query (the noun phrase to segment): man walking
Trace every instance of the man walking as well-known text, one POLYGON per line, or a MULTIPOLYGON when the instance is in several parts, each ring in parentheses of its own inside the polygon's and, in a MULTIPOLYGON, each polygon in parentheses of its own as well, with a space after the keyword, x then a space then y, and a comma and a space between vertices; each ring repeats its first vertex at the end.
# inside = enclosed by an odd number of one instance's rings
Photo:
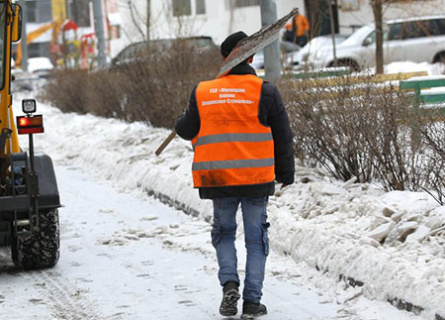
POLYGON ((310 29, 310 25, 308 20, 304 15, 297 13, 292 19, 291 21, 287 23, 285 27, 286 29, 284 36, 284 40, 290 42, 297 44, 301 47, 305 46, 308 40, 308 33, 310 29))
MULTIPOLYGON (((187 140, 192 140, 195 154, 192 169, 194 187, 198 188, 201 199, 212 199, 214 209, 212 234, 212 243, 216 249, 219 268, 218 277, 223 290, 223 298, 219 309, 222 316, 233 316, 237 314, 237 302, 240 297, 239 291, 240 281, 237 269, 237 256, 235 246, 237 208, 241 205, 247 256, 243 293, 242 319, 253 319, 268 312, 266 308, 261 302, 266 259, 269 252, 267 210, 268 196, 273 195, 276 179, 283 187, 294 182, 294 157, 293 138, 287 114, 284 108, 280 93, 276 86, 257 77, 253 68, 249 65, 252 57, 235 67, 226 75, 215 80, 200 82, 193 90, 187 110, 179 119, 175 128, 178 135, 187 140)), ((243 32, 238 32, 229 36, 221 45, 221 53, 225 59, 240 40, 248 36, 243 32)))

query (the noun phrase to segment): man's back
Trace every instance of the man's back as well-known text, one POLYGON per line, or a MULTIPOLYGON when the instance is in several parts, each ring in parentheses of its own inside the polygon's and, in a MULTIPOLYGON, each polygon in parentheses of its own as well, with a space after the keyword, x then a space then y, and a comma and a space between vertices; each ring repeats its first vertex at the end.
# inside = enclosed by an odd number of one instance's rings
MULTIPOLYGON (((258 109, 255 113, 260 123, 264 126, 270 127, 274 141, 275 179, 282 183, 289 184, 293 183, 294 179, 294 157, 293 136, 289 125, 289 121, 278 88, 273 84, 266 82, 262 82, 259 100, 258 109)), ((255 197, 272 195, 274 192, 274 182, 254 185, 234 186, 205 188, 200 188, 200 197, 206 199, 211 199, 232 196, 242 196, 255 197)), ((198 110, 198 105, 196 96, 198 85, 192 93, 189 106, 186 112, 178 121, 176 128, 177 133, 185 139, 191 140, 197 137, 201 126, 200 116, 198 110)), ((247 64, 241 64, 232 69, 227 76, 256 76, 254 70, 247 64)))

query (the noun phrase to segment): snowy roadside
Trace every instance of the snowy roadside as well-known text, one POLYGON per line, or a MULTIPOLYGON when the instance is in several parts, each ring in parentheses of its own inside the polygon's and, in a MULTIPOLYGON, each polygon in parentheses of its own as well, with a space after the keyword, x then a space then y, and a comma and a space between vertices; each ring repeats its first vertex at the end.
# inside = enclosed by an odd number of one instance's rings
MULTIPOLYGON (((217 312, 222 292, 217 280, 217 264, 209 233, 211 224, 167 206, 138 189, 129 193, 117 191, 108 181, 94 179, 78 168, 56 164, 55 168, 64 205, 60 210, 61 242, 61 257, 58 264, 52 269, 25 272, 17 270, 10 259, 8 248, 0 248, 0 319, 15 320, 68 320, 103 320, 192 319, 196 320, 223 319, 217 312)), ((269 314, 261 319, 268 320, 345 320, 423 320, 423 318, 395 309, 387 303, 366 299, 360 291, 319 272, 304 263, 295 263, 291 257, 281 255, 272 251, 268 260, 267 273, 262 301, 268 306, 269 314)), ((240 259, 239 268, 240 276, 244 275, 245 253, 242 237, 240 232, 236 240, 240 259)))
MULTIPOLYGON (((270 235, 272 247, 278 252, 292 256, 296 262, 304 262, 335 277, 344 277, 359 285, 358 292, 368 298, 383 301, 391 300, 403 307, 420 313, 422 308, 425 319, 434 319, 435 315, 445 316, 445 278, 443 267, 445 260, 445 248, 444 244, 445 208, 439 206, 427 193, 399 192, 384 193, 377 185, 346 183, 330 179, 323 171, 297 167, 297 183, 279 192, 270 200, 269 219, 272 225, 270 235), (385 245, 379 244, 386 237, 385 245)), ((199 200, 197 191, 192 188, 190 169, 193 154, 190 144, 176 138, 160 157, 155 157, 154 151, 168 134, 168 130, 149 128, 139 123, 130 124, 112 119, 105 119, 87 115, 64 114, 54 108, 41 104, 38 108, 44 116, 46 134, 39 137, 35 144, 46 150, 57 163, 78 167, 95 179, 111 181, 121 191, 144 190, 206 221, 211 220, 211 202, 199 200)))

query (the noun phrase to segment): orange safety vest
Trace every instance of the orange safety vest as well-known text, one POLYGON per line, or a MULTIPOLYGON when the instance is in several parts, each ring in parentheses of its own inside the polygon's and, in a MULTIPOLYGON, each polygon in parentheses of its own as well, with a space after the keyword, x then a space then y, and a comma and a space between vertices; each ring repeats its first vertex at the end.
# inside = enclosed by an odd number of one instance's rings
POLYGON ((274 144, 270 127, 261 124, 258 117, 262 80, 254 75, 229 75, 214 80, 201 82, 196 89, 196 96, 200 120, 200 130, 197 136, 192 141, 195 154, 192 170, 194 187, 211 187, 234 186, 262 184, 274 181, 274 144))
POLYGON ((295 27, 296 29, 296 37, 300 37, 304 35, 309 31, 310 27, 309 21, 307 19, 304 15, 298 14, 293 17, 290 23, 289 21, 285 26, 286 29, 290 31, 295 27))

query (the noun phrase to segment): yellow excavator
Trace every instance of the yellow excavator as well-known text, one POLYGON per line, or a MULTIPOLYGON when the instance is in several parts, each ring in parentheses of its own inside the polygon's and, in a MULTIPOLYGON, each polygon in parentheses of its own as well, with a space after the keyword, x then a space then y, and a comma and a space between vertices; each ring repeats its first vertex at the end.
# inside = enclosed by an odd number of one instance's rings
MULTIPOLYGON (((27 34, 27 44, 31 43, 38 38, 48 31, 53 30, 50 45, 52 49, 58 42, 58 38, 62 24, 62 20, 55 20, 55 21, 48 23, 42 25, 27 34)), ((16 66, 20 67, 22 60, 22 48, 21 42, 17 45, 17 49, 15 58, 15 62, 16 66)))
POLYGON ((0 0, 0 246, 9 246, 11 250, 11 257, 17 267, 27 269, 38 269, 52 267, 57 263, 59 256, 59 230, 58 209, 61 205, 53 165, 50 157, 43 153, 34 152, 33 136, 44 131, 42 115, 36 115, 36 101, 32 99, 22 99, 22 110, 24 114, 15 118, 13 114, 11 87, 12 78, 11 71, 11 61, 12 43, 20 41, 22 17, 22 8, 10 0, 0 0), (24 151, 21 147, 18 138, 19 133, 28 135, 28 150, 24 151))

